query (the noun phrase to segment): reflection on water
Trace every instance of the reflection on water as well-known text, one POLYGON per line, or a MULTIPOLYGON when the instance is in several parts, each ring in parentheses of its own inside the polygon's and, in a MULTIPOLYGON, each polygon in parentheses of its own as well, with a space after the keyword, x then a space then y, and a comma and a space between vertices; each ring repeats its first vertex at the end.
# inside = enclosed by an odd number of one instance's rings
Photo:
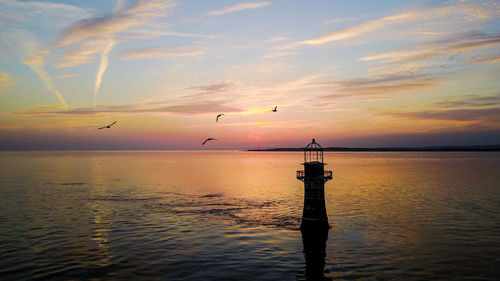
POLYGON ((335 171, 334 179, 325 185, 326 205, 331 229, 325 233, 300 233, 299 228, 303 204, 303 183, 295 179, 295 171, 301 168, 302 153, 212 152, 50 152, 0 153, 0 276, 2 280, 47 279, 99 279, 238 280, 393 279, 471 279, 496 280, 499 275, 498 260, 500 233, 500 198, 499 153, 327 153, 328 169, 335 171))
POLYGON ((305 262, 305 280, 331 280, 330 278, 326 278, 324 274, 326 251, 326 243, 328 239, 329 228, 319 227, 317 228, 301 228, 302 239, 303 243, 303 250, 305 262))

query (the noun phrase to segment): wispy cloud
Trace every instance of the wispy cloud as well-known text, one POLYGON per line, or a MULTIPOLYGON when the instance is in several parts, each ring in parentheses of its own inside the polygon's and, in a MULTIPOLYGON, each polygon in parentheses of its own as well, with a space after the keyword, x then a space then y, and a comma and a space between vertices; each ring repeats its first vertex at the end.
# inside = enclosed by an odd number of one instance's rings
POLYGON ((138 1, 134 6, 103 16, 83 20, 63 30, 61 38, 53 45, 56 47, 62 47, 98 37, 106 39, 133 27, 137 27, 151 23, 153 19, 159 18, 168 15, 168 10, 175 5, 175 1, 162 1, 158 0, 144 1, 138 1))
POLYGON ((470 62, 475 63, 500 63, 500 55, 495 55, 493 56, 474 56, 469 59, 470 62))
POLYGON ((351 97, 369 95, 383 95, 395 92, 412 90, 434 86, 438 84, 437 80, 426 75, 414 73, 401 73, 399 74, 391 74, 383 75, 367 78, 319 83, 318 86, 327 86, 332 88, 331 93, 325 96, 331 98, 351 97))
MULTIPOLYGON (((369 70, 376 73, 396 73, 404 71, 421 72, 432 70, 436 65, 451 68, 455 62, 470 63, 495 63, 495 56, 489 57, 477 56, 478 52, 493 51, 500 45, 500 34, 487 34, 472 32, 471 33, 459 34, 442 39, 402 49, 365 56, 358 59, 361 61, 375 61, 376 65, 372 66, 369 70)), ((439 75, 443 75, 442 70, 439 75)))
POLYGON ((370 21, 344 29, 336 30, 327 33, 321 36, 293 43, 284 48, 294 48, 301 45, 320 45, 336 41, 351 39, 365 34, 371 32, 392 26, 405 25, 435 19, 442 21, 452 16, 454 21, 459 21, 465 24, 469 24, 475 22, 483 21, 490 18, 495 15, 495 11, 484 7, 464 4, 462 5, 454 5, 424 9, 417 11, 410 11, 392 15, 370 21))
POLYGON ((66 74, 65 74, 54 76, 52 76, 52 79, 62 79, 75 77, 79 76, 78 74, 70 73, 66 74))
POLYGON ((43 66, 44 62, 44 55, 46 55, 47 51, 39 47, 39 44, 35 37, 30 33, 26 31, 18 29, 10 29, 2 35, 2 37, 10 48, 17 51, 24 64, 28 66, 31 70, 37 74, 42 81, 46 89, 52 93, 58 99, 66 111, 68 108, 67 103, 53 82, 52 77, 48 74, 43 66))
POLYGON ((101 61, 99 67, 99 68, 96 74, 96 78, 94 88, 93 98, 93 102, 94 108, 97 104, 97 95, 99 91, 102 80, 102 77, 108 66, 109 62, 109 57, 108 59, 109 53, 115 44, 113 40, 114 39, 109 38, 106 46, 101 56, 101 61))
POLYGON ((235 83, 228 81, 223 81, 208 85, 203 85, 193 86, 186 89, 190 91, 195 91, 196 93, 183 96, 182 98, 186 98, 190 99, 194 98, 197 99, 205 97, 210 97, 223 98, 222 95, 226 94, 230 90, 235 88, 235 83))
POLYGON ((489 108, 485 109, 462 109, 440 110, 429 110, 413 112, 388 113, 388 115, 418 120, 432 120, 455 121, 500 121, 500 108, 489 108))
POLYGON ((271 2, 264 2, 247 2, 241 3, 219 10, 212 11, 207 13, 207 15, 212 16, 218 16, 239 11, 258 8, 264 7, 269 5, 272 3, 271 2))
POLYGON ((117 7, 113 13, 98 17, 89 18, 80 21, 64 29, 59 39, 52 47, 57 48, 73 45, 77 45, 68 52, 63 61, 55 65, 58 67, 65 67, 78 65, 91 62, 96 58, 98 54, 101 54, 101 61, 100 65, 102 65, 103 55, 106 51, 109 53, 110 40, 115 43, 121 42, 116 36, 132 28, 144 26, 151 23, 156 19, 160 18, 169 14, 170 8, 175 5, 175 1, 164 1, 155 0, 151 1, 139 1, 134 5, 126 9, 118 10, 120 1, 117 3, 117 7))
POLYGON ((189 56, 197 56, 203 54, 203 51, 193 49, 189 47, 173 47, 164 46, 160 47, 155 47, 141 48, 133 49, 125 51, 120 56, 125 59, 134 59, 153 58, 157 59, 158 58, 184 57, 189 56))
POLYGON ((15 82, 13 78, 8 74, 3 72, 0 69, 0 94, 6 92, 6 88, 11 86, 15 84, 15 82))
POLYGON ((213 39, 219 37, 219 35, 210 35, 202 34, 188 33, 172 31, 157 29, 150 27, 146 29, 138 28, 134 28, 123 33, 123 35, 126 38, 134 37, 141 38, 155 38, 163 36, 179 37, 196 38, 200 38, 213 39))
POLYGON ((434 105, 443 108, 462 108, 491 107, 500 107, 500 93, 495 95, 489 95, 485 96, 477 95, 469 95, 443 98, 443 100, 434 103, 434 105))
MULTIPOLYGON (((113 13, 103 16, 83 20, 69 27, 64 30, 60 39, 52 47, 58 48, 80 43, 93 45, 97 42, 106 42, 102 49, 101 58, 94 85, 93 99, 95 107, 97 104, 97 97, 102 81, 102 77, 106 70, 109 63, 109 54, 118 41, 114 39, 116 35, 128 29, 145 25, 151 23, 154 19, 162 17, 168 14, 169 9, 175 5, 174 1, 168 1, 153 0, 149 1, 139 1, 134 5, 126 9, 121 10, 122 1, 118 1, 113 13)), ((99 47, 90 49, 82 47, 74 49, 64 62, 57 64, 61 67, 76 65, 83 63, 89 62, 99 49, 99 47)))
POLYGON ((5 24, 10 24, 14 22, 21 22, 26 23, 43 21, 44 23, 56 21, 60 21, 62 17, 67 20, 73 20, 87 17, 91 14, 85 10, 68 4, 48 2, 32 1, 0 0, 0 25, 5 24))
MULTIPOLYGON (((102 76, 103 76, 108 66, 109 62, 109 54, 117 42, 113 39, 113 34, 109 34, 106 45, 101 54, 101 59, 98 70, 96 74, 95 85, 94 83, 93 104, 95 108, 97 104, 97 95, 99 91, 102 80, 102 76)), ((115 8, 114 13, 119 12, 123 5, 123 0, 117 0, 115 8)))
POLYGON ((461 53, 465 53, 477 49, 493 47, 493 46, 500 45, 500 34, 485 34, 474 32, 470 33, 458 34, 445 39, 438 40, 433 42, 418 45, 414 47, 395 51, 385 52, 360 58, 361 61, 383 60, 388 62, 417 61, 426 60, 436 58, 451 57, 461 53))
POLYGON ((44 108, 39 107, 22 112, 24 114, 42 116, 75 115, 88 116, 106 114, 158 114, 181 115, 203 114, 207 113, 230 112, 241 112, 242 110, 228 105, 228 101, 202 101, 204 102, 199 102, 175 104, 162 104, 160 103, 153 106, 150 104, 140 104, 111 106, 98 106, 94 108, 77 108, 66 111, 61 111, 52 107, 44 108))
POLYGON ((499 128, 500 120, 500 93, 490 95, 478 95, 474 94, 459 96, 443 97, 432 103, 427 105, 426 108, 437 108, 417 111, 395 112, 385 112, 381 114, 385 115, 413 120, 426 121, 460 122, 457 124, 466 124, 488 128, 499 128))
POLYGON ((262 56, 262 58, 273 58, 287 56, 297 55, 298 53, 299 52, 291 51, 280 51, 276 52, 271 52, 262 56))
POLYGON ((208 101, 204 102, 197 102, 193 103, 176 105, 168 106, 161 108, 156 109, 160 112, 165 112, 183 114, 190 114, 207 113, 230 112, 238 112, 242 111, 242 110, 229 106, 223 101, 208 101))
POLYGON ((64 55, 60 62, 56 63, 55 67, 59 68, 72 67, 92 62, 106 47, 107 39, 99 38, 94 39, 90 39, 71 49, 64 55))
POLYGON ((51 77, 45 70, 42 65, 43 64, 25 62, 42 80, 46 88, 55 95, 60 102, 61 104, 64 108, 67 111, 68 107, 67 103, 59 91, 54 84, 51 77))
POLYGON ((262 41, 262 43, 266 44, 279 42, 286 41, 291 39, 291 37, 287 36, 278 36, 262 41))
POLYGON ((221 81, 223 82, 207 85, 193 86, 186 89, 193 90, 198 90, 204 92, 225 92, 229 90, 231 88, 232 84, 231 82, 221 81))
POLYGON ((31 108, 25 111, 24 113, 36 113, 43 112, 60 111, 61 109, 61 107, 56 105, 43 105, 32 108, 31 108))
POLYGON ((352 17, 348 17, 350 18, 340 18, 330 19, 326 19, 322 21, 325 24, 332 24, 344 22, 352 21, 355 19, 352 17))

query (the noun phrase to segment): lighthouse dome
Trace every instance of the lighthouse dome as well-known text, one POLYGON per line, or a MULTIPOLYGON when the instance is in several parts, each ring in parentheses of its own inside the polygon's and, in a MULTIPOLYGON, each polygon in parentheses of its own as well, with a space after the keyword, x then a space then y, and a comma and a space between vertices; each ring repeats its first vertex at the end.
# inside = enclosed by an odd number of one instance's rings
POLYGON ((321 145, 316 142, 314 138, 313 138, 311 143, 308 144, 304 149, 304 161, 305 163, 312 162, 316 162, 323 163, 323 149, 321 145))

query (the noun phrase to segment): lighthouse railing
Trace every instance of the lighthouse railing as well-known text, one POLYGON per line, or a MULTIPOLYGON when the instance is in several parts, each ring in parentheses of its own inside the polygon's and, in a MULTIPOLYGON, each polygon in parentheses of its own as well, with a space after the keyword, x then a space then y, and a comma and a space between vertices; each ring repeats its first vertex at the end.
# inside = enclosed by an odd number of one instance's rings
MULTIPOLYGON (((324 180, 327 181, 332 179, 333 178, 332 171, 326 170, 325 169, 323 176, 324 180)), ((305 177, 305 171, 303 170, 297 170, 296 174, 296 178, 302 181, 304 181, 305 177)))
POLYGON ((305 177, 305 171, 303 170, 298 170, 296 173, 297 180, 298 179, 303 181, 305 177))
POLYGON ((332 171, 326 170, 324 172, 324 177, 325 181, 330 180, 331 180, 333 176, 332 175, 332 171))

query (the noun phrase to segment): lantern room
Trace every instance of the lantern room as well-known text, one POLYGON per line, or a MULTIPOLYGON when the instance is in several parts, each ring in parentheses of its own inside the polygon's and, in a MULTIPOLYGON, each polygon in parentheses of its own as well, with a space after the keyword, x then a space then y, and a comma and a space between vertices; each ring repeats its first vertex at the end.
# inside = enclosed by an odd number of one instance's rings
POLYGON ((317 143, 316 142, 314 138, 313 138, 311 143, 308 144, 304 149, 304 163, 315 162, 323 163, 323 150, 322 146, 317 143))

